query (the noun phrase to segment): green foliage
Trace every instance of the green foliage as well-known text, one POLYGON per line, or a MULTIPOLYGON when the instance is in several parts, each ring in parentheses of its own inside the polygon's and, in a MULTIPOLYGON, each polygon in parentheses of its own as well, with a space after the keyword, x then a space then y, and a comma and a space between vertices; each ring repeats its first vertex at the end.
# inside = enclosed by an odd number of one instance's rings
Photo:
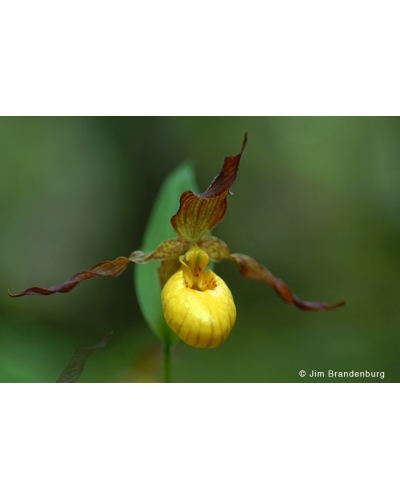
MULTIPOLYGON (((215 350, 190 349, 178 342, 173 357, 173 382, 340 382, 400 382, 400 310, 398 306, 400 265, 400 140, 400 117, 121 117, 0 117, 0 165, 4 165, 0 187, 0 234, 2 245, 0 264, 0 382, 53 382, 78 346, 92 346, 108 331, 115 331, 108 347, 89 358, 79 382, 117 382, 158 380, 161 356, 159 337, 149 334, 127 271, 120 278, 88 280, 68 294, 10 299, 6 290, 19 291, 31 285, 51 286, 103 259, 112 259, 139 249, 143 235, 143 214, 148 214, 148 181, 160 187, 172 168, 189 155, 196 160, 196 178, 202 192, 221 166, 224 155, 234 153, 245 129, 249 134, 249 140, 223 223, 216 226, 214 235, 227 242, 231 251, 250 255, 291 286, 293 292, 306 300, 334 301, 346 298, 347 306, 332 312, 304 313, 287 305, 264 283, 242 278, 233 262, 220 262, 214 267, 232 291, 238 314, 235 327, 227 342, 215 350), (299 370, 331 370, 385 371, 385 379, 346 379, 299 377, 299 370)), ((129 264, 134 271, 156 270, 157 262, 143 265, 129 264)), ((167 220, 178 208, 180 189, 172 204, 167 220)), ((157 274, 151 272, 157 291, 152 301, 159 301, 157 274)), ((150 250, 165 238, 161 233, 150 250)), ((173 231, 168 221, 164 229, 173 231)))
MULTIPOLYGON (((144 236, 142 251, 149 252, 153 250, 163 241, 176 236, 170 222, 171 217, 176 213, 179 207, 179 200, 182 193, 188 189, 198 193, 199 191, 195 180, 193 163, 187 160, 178 167, 167 177, 162 186, 153 207, 144 236)), ((161 292, 157 268, 161 264, 155 260, 142 265, 136 265, 134 271, 134 283, 139 304, 143 315, 152 331, 167 345, 171 345, 179 339, 166 323, 164 317, 161 302, 161 292)))

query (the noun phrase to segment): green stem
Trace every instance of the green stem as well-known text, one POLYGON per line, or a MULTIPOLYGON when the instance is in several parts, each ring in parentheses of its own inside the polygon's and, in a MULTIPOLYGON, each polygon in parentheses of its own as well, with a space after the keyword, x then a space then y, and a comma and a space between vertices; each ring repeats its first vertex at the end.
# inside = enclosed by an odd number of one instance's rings
POLYGON ((169 343, 163 343, 163 352, 164 368, 163 366, 164 372, 164 382, 168 383, 171 382, 171 344, 169 343))

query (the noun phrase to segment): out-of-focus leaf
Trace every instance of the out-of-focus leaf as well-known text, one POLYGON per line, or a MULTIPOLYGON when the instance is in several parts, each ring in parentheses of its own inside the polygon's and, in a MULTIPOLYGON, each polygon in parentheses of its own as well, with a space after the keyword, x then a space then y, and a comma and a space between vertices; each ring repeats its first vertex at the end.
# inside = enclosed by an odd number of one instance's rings
POLYGON ((89 356, 96 350, 103 347, 107 344, 111 337, 113 332, 111 332, 94 346, 89 348, 80 348, 76 349, 69 363, 65 369, 61 373, 56 381, 58 383, 71 383, 75 382, 81 376, 86 362, 89 356))
MULTIPOLYGON (((153 251, 164 241, 176 237, 170 219, 177 211, 181 194, 188 190, 198 191, 194 175, 194 168, 191 161, 185 161, 167 177, 162 186, 153 207, 144 236, 142 250, 146 252, 153 251)), ((159 263, 152 260, 143 265, 135 266, 134 273, 134 280, 137 298, 143 315, 152 331, 167 344, 171 344, 179 339, 165 322, 161 302, 161 289, 159 276, 157 270, 159 263)))

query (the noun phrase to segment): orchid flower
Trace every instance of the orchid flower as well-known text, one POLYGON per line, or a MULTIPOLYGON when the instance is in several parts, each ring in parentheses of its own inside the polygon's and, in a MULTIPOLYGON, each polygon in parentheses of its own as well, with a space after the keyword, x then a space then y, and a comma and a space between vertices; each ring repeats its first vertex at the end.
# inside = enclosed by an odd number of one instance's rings
POLYGON ((283 300, 305 311, 328 310, 344 305, 344 301, 331 305, 321 302, 306 302, 295 296, 283 281, 273 276, 270 271, 247 255, 231 253, 226 243, 209 233, 222 220, 227 209, 227 197, 236 178, 240 161, 247 142, 246 134, 239 154, 225 158, 220 172, 205 192, 197 194, 190 190, 185 191, 180 197, 179 209, 170 221, 176 234, 175 238, 165 240, 151 252, 134 251, 129 257, 119 257, 112 261, 103 261, 86 270, 77 273, 62 284, 47 288, 33 287, 16 294, 8 293, 12 297, 19 297, 27 295, 46 295, 69 292, 81 282, 98 276, 115 277, 121 274, 130 262, 145 264, 152 260, 162 261, 158 271, 162 306, 166 323, 183 341, 191 346, 202 348, 219 346, 226 340, 236 321, 236 309, 232 295, 226 283, 212 270, 207 268, 210 262, 219 262, 224 259, 229 259, 236 264, 242 276, 252 279, 261 280, 274 289, 283 300))

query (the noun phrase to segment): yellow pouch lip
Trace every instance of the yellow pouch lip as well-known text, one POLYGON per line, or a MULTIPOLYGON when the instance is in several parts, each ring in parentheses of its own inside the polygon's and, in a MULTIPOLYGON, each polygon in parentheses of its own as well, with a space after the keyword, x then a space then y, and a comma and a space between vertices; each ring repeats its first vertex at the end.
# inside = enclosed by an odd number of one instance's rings
POLYGON ((232 295, 225 282, 211 270, 204 271, 204 267, 208 264, 209 258, 207 254, 197 247, 193 247, 180 258, 181 267, 168 281, 162 291, 162 303, 165 320, 172 330, 186 343, 194 347, 216 347, 222 344, 227 338, 234 325, 236 318, 236 309, 232 295))

